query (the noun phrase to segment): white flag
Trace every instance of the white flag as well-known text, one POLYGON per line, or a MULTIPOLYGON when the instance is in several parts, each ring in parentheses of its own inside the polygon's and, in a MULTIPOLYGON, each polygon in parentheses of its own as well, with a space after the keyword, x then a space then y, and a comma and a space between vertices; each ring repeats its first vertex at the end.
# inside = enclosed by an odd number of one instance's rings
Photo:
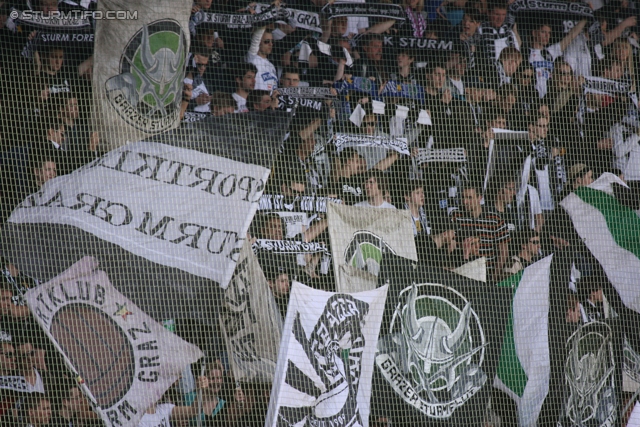
POLYGON ((93 83, 95 123, 100 135, 103 148, 112 149, 127 141, 136 141, 178 126, 186 60, 189 49, 189 36, 188 25, 191 8, 191 2, 167 0, 155 0, 152 7, 147 2, 140 0, 101 0, 97 5, 100 12, 126 10, 137 13, 137 19, 99 20, 96 25, 94 54, 93 83))
POLYGON ((112 286, 106 273, 97 269, 99 263, 93 258, 85 257, 54 279, 27 292, 25 298, 33 315, 76 376, 79 385, 91 400, 106 425, 117 425, 121 427, 136 427, 148 407, 160 399, 167 389, 179 378, 180 374, 187 366, 201 358, 203 354, 197 347, 182 340, 147 315, 112 286))
POLYGON ((341 292, 356 292, 374 289, 377 284, 377 278, 383 253, 389 252, 417 262, 417 254, 414 239, 411 216, 409 210, 384 209, 360 207, 354 207, 330 203, 327 209, 329 234, 330 238, 336 279, 336 289, 341 292))
POLYGON ((293 282, 292 290, 279 353, 278 364, 265 426, 292 426, 296 425, 329 426, 368 426, 368 421, 374 358, 388 289, 386 285, 375 290, 353 294, 324 292, 293 282))
POLYGON ((28 197, 13 213, 9 221, 16 224, 62 224, 74 226, 148 260, 218 282, 222 288, 226 288, 235 268, 235 264, 269 172, 266 168, 200 152, 159 143, 140 141, 111 151, 92 163, 72 173, 47 182, 41 191, 28 197))
POLYGON ((251 243, 245 242, 239 258, 233 278, 225 292, 224 307, 220 314, 220 325, 225 338, 235 379, 244 382, 251 382, 258 381, 272 383, 274 378, 283 321, 276 302, 261 268, 251 248, 251 243))

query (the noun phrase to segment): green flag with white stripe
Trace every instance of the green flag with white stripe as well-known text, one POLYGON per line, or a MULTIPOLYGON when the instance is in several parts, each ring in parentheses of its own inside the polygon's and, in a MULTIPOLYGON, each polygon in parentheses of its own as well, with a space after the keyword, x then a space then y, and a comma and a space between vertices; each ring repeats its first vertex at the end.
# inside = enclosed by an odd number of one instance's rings
POLYGON ((498 284, 499 287, 511 287, 514 293, 512 303, 512 308, 507 325, 494 386, 502 390, 512 397, 518 405, 519 426, 535 426, 543 404, 549 389, 550 363, 548 330, 549 302, 549 294, 552 256, 548 256, 526 268, 517 274, 498 284))
POLYGON ((640 272, 640 218, 637 213, 619 202, 614 196, 613 185, 617 184, 626 186, 618 177, 607 172, 589 186, 580 188, 565 198, 560 204, 570 216, 576 231, 587 247, 603 268, 609 280, 619 294, 622 301, 628 308, 640 313, 640 289, 638 285, 638 279, 640 272))

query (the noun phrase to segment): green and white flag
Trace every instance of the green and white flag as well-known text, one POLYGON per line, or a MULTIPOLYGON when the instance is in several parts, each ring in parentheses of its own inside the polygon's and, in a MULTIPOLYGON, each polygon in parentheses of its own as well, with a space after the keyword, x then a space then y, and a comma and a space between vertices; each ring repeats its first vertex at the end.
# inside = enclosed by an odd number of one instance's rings
POLYGON ((381 259, 383 254, 388 252, 417 262, 417 254, 413 234, 411 215, 408 210, 386 209, 363 207, 354 207, 330 202, 327 206, 328 228, 331 244, 336 280, 336 291, 341 292, 362 292, 375 289, 377 285, 381 259))
POLYGON ((501 287, 512 287, 514 291, 511 314, 506 327, 503 345, 494 386, 510 395, 518 405, 519 427, 535 426, 543 404, 549 390, 550 368, 550 358, 548 329, 550 304, 549 300, 552 254, 524 269, 517 274, 498 284, 501 287))
POLYGON ((587 247, 603 268, 609 280, 618 293, 622 301, 628 308, 640 313, 640 288, 638 288, 638 275, 640 271, 640 218, 637 213, 622 204, 615 198, 613 188, 614 183, 627 187, 617 176, 606 172, 597 180, 588 186, 580 188, 566 197, 560 204, 570 216, 576 231, 587 247))
POLYGON ((177 127, 180 121, 180 107, 187 55, 189 51, 189 32, 188 25, 191 8, 191 2, 176 2, 172 0, 155 0, 152 7, 145 1, 100 0, 98 10, 104 12, 108 10, 127 10, 137 13, 137 20, 105 20, 97 21, 95 36, 93 83, 95 124, 100 134, 102 147, 105 151, 113 149, 128 141, 134 142, 177 127))

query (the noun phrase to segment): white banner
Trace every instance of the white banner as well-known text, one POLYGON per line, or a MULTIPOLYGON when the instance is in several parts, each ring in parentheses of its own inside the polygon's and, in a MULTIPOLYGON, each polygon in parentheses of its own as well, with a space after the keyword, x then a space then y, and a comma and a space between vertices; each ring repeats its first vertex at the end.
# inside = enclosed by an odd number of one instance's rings
POLYGON ((374 359, 388 287, 384 286, 375 290, 354 294, 323 292, 294 281, 283 332, 274 384, 265 427, 302 425, 342 427, 368 426, 369 410, 374 359))
POLYGON ((383 253, 389 252, 417 262, 417 254, 414 239, 411 215, 408 210, 385 209, 346 206, 329 203, 328 208, 328 228, 330 239, 336 279, 336 289, 341 292, 356 292, 374 289, 377 285, 377 278, 383 253))
POLYGON ((9 220, 13 223, 44 223, 72 225, 148 260, 216 281, 225 289, 231 277, 250 223, 258 204, 269 170, 259 166, 242 163, 192 150, 151 142, 138 142, 109 152, 99 159, 69 175, 59 177, 46 183, 41 191, 28 197, 13 213, 9 220))
POLYGON ((150 8, 147 2, 140 0, 124 1, 112 0, 101 0, 98 4, 98 10, 104 12, 111 10, 128 10, 137 12, 137 19, 99 20, 96 24, 93 73, 94 119, 104 149, 112 149, 130 141, 137 141, 178 126, 186 59, 189 48, 189 32, 188 25, 191 9, 190 2, 176 2, 172 0, 156 0, 150 8))
POLYGON ((439 162, 456 163, 467 162, 466 155, 464 148, 439 149, 423 148, 419 148, 416 158, 416 162, 419 166, 425 163, 439 162))
POLYGON ((379 147, 394 150, 401 154, 410 155, 410 153, 407 142, 407 138, 401 137, 396 137, 386 136, 388 137, 349 134, 337 133, 335 136, 334 142, 337 152, 341 152, 344 148, 351 147, 379 147))
POLYGON ((271 290, 248 241, 243 248, 232 280, 225 292, 224 307, 220 314, 220 325, 225 338, 235 379, 244 382, 252 382, 259 381, 269 383, 273 383, 277 359, 283 321, 271 290))
POLYGON ((177 380, 185 367, 201 358, 203 354, 197 347, 184 341, 156 322, 112 286, 106 273, 97 269, 99 263, 93 258, 86 256, 54 279, 26 293, 25 298, 32 313, 76 377, 80 387, 90 399, 107 426, 136 427, 148 407, 160 399, 168 388, 177 380))

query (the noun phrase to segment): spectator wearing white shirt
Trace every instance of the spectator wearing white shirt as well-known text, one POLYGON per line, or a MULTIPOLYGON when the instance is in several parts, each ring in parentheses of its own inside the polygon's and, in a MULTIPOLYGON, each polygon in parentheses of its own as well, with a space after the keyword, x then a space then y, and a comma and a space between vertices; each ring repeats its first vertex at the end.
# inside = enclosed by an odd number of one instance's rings
POLYGON ((271 91, 278 87, 278 79, 275 66, 269 61, 268 56, 272 53, 274 40, 273 36, 271 31, 264 28, 255 30, 252 36, 251 46, 246 56, 246 62, 253 64, 257 67, 256 81, 254 89, 271 91))
MULTIPOLYGON (((346 31, 341 35, 344 37, 348 37, 350 38, 361 33, 366 32, 370 27, 368 17, 359 17, 355 16, 353 17, 348 17, 347 22, 347 26, 346 31)), ((335 2, 338 3, 365 3, 365 0, 350 0, 343 2, 335 2)))
POLYGON ((582 20, 559 42, 549 46, 549 42, 552 34, 552 28, 550 24, 542 23, 533 29, 531 35, 531 44, 526 50, 525 54, 529 62, 536 72, 536 89, 538 92, 541 99, 546 95, 548 82, 552 75, 554 62, 558 57, 562 56, 565 50, 573 41, 577 36, 581 34, 586 24, 587 20, 582 20))
POLYGON ((364 184, 367 200, 356 204, 357 207, 370 207, 381 208, 396 209, 394 205, 385 200, 385 195, 388 191, 387 180, 384 174, 377 170, 370 170, 365 176, 365 180, 364 184))
POLYGON ((233 98, 236 102, 237 106, 236 113, 241 113, 249 111, 246 104, 248 95, 255 89, 257 69, 254 64, 248 63, 238 64, 235 74, 236 90, 232 95, 233 98))

